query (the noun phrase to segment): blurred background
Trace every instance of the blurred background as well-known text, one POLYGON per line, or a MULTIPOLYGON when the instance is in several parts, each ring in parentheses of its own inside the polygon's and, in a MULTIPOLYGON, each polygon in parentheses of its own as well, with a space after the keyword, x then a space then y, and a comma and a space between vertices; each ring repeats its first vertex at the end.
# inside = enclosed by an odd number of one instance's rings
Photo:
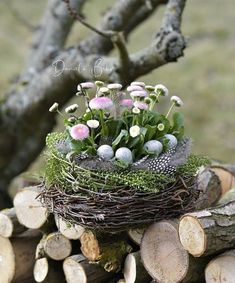
MULTIPOLYGON (((183 111, 185 115, 186 125, 186 133, 193 138, 194 143, 193 152, 204 154, 219 160, 230 163, 235 163, 235 30, 235 19, 234 15, 235 7, 235 0, 212 0, 208 1, 200 0, 188 0, 185 9, 182 24, 182 30, 188 41, 188 46, 185 51, 185 56, 176 63, 170 63, 139 79, 151 84, 161 83, 167 86, 172 94, 179 95, 184 101, 183 111)), ((1 87, 0 98, 9 90, 11 84, 22 70, 32 41, 33 32, 40 20, 46 4, 46 0, 0 0, 0 83, 1 87)), ((131 35, 128 47, 130 51, 136 51, 150 42, 157 28, 160 24, 164 7, 163 7, 131 35)), ((104 10, 112 4, 112 0, 89 1, 83 11, 90 23, 94 24, 98 23, 104 10)), ((76 22, 67 43, 67 47, 78 42, 91 32, 76 22)), ((41 165, 41 156, 29 170, 33 172, 38 170, 41 165)))

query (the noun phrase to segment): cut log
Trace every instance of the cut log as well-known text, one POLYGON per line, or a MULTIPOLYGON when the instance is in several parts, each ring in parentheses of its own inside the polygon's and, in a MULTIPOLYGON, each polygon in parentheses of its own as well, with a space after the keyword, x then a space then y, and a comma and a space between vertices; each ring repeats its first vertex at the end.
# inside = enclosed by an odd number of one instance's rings
POLYGON ((36 250, 35 259, 39 259, 44 257, 48 257, 52 259, 57 261, 62 260, 64 259, 70 255, 72 250, 72 246, 70 240, 64 236, 59 232, 54 232, 47 235, 44 235, 43 237, 38 244, 36 250))
POLYGON ((45 257, 37 260, 36 261, 34 267, 33 273, 35 281, 39 283, 66 283, 62 267, 62 263, 61 265, 60 262, 56 262, 50 261, 45 257))
POLYGON ((127 242, 123 235, 124 234, 113 234, 115 235, 105 234, 96 235, 90 231, 85 231, 82 235, 80 239, 81 243, 81 250, 84 256, 91 261, 99 263, 105 270, 109 272, 114 271, 118 271, 121 269, 122 263, 126 255, 132 251, 132 248, 127 242))
POLYGON ((231 251, 226 252, 223 254, 210 261, 205 271, 205 275, 206 281, 208 283, 218 283, 225 282, 230 283, 235 282, 235 250, 231 250, 231 251))
POLYGON ((187 252, 182 247, 178 238, 177 229, 177 225, 175 221, 161 221, 151 225, 145 232, 142 239, 140 248, 142 261, 146 269, 153 279, 160 283, 166 283, 164 282, 172 283, 181 282, 185 276, 186 276, 189 264, 189 257, 187 252))
POLYGON ((75 224, 70 224, 68 223, 60 217, 56 216, 55 219, 56 225, 61 234, 65 236, 65 237, 69 239, 74 240, 80 239, 81 236, 85 230, 82 226, 75 224))
POLYGON ((143 264, 151 276, 156 282, 163 283, 175 283, 179 282, 188 283, 194 283, 203 282, 204 275, 202 271, 210 259, 207 258, 203 259, 196 259, 189 255, 187 251, 182 246, 179 240, 178 229, 178 220, 165 220, 153 224, 145 231, 141 244, 141 256, 143 264))
POLYGON ((147 228, 141 228, 137 229, 129 229, 128 231, 128 235, 133 242, 138 245, 140 245, 142 237, 146 229, 147 228))
POLYGON ((111 272, 106 272, 103 268, 96 264, 90 264, 88 260, 83 256, 83 255, 79 254, 78 255, 74 255, 69 257, 64 260, 63 267, 67 283, 107 283, 109 279, 113 277, 114 276, 111 272))
POLYGON ((20 224, 17 218, 16 213, 14 208, 10 208, 12 209, 5 209, 0 212, 0 236, 6 237, 8 238, 17 235, 26 231, 27 229, 26 227, 20 224))
POLYGON ((234 248, 235 242, 235 200, 226 204, 222 205, 218 207, 205 210, 197 212, 187 214, 182 217, 179 224, 179 232, 180 240, 184 248, 191 254, 196 257, 204 256, 221 252, 226 249, 234 248))
POLYGON ((221 198, 218 203, 220 205, 228 203, 232 201, 235 201, 235 187, 231 189, 224 194, 221 198))
POLYGON ((201 193, 195 205, 195 209, 200 210, 198 209, 202 209, 215 205, 218 201, 221 196, 222 192, 221 183, 219 177, 208 167, 201 169, 197 176, 198 189, 201 193))
POLYGON ((40 193, 40 189, 37 187, 32 186, 27 188, 23 189, 16 194, 14 198, 14 205, 16 212, 17 217, 20 223, 28 228, 34 229, 38 229, 44 225, 46 223, 48 215, 48 212, 46 208, 42 206, 41 202, 37 199, 40 193))
POLYGON ((128 254, 125 260, 124 269, 124 274, 125 282, 128 283, 147 283, 151 282, 152 279, 144 267, 141 261, 141 259, 140 252, 134 252, 136 253, 132 253, 128 254))
POLYGON ((11 282, 13 283, 32 282, 32 278, 34 261, 34 254, 37 243, 40 239, 40 235, 32 231, 28 231, 17 237, 12 238, 11 241, 8 239, 0 236, 0 283, 7 283, 11 282))
POLYGON ((223 165, 216 165, 211 167, 211 170, 215 172, 215 173, 219 178, 221 182, 222 194, 223 195, 231 189, 235 183, 235 175, 228 169, 225 164, 225 168, 223 165))

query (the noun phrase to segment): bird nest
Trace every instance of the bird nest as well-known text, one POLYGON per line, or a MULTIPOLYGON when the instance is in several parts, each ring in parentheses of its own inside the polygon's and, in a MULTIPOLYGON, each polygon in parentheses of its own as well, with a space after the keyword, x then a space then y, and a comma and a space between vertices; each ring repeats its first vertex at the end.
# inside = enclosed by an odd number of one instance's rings
POLYGON ((205 164, 205 159, 191 155, 188 160, 184 165, 178 167, 177 171, 172 175, 158 174, 155 172, 145 170, 129 171, 125 170, 119 171, 111 170, 100 170, 89 168, 88 164, 95 164, 94 167, 98 168, 96 162, 103 163, 99 160, 94 160, 86 161, 86 167, 81 161, 79 165, 76 158, 70 161, 54 156, 49 158, 47 167, 48 177, 53 175, 54 179, 50 184, 43 184, 43 190, 40 196, 41 202, 53 213, 61 217, 70 224, 78 224, 93 230, 100 230, 110 232, 117 232, 132 228, 140 227, 155 221, 176 217, 195 208, 195 203, 199 196, 199 192, 197 189, 197 179, 195 174, 199 166, 205 164), (56 170, 51 173, 52 167, 56 170))

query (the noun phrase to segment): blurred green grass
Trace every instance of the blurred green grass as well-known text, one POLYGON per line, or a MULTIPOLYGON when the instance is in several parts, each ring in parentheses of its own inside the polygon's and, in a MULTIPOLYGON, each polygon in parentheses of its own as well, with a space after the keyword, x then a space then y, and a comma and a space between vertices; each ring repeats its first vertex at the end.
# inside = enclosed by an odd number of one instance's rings
MULTIPOLYGON (((186 131, 194 140, 193 152, 204 154, 226 162, 235 163, 235 98, 234 94, 235 90, 235 19, 234 15, 235 5, 234 0, 223 1, 219 0, 208 1, 200 0, 188 0, 185 10, 183 19, 182 30, 188 41, 188 46, 185 52, 185 56, 176 63, 169 64, 154 71, 140 79, 150 83, 164 83, 172 93, 181 96, 185 103, 183 109, 186 119, 186 131)), ((1 0, 0 5, 0 56, 1 60, 0 69, 0 82, 1 88, 0 97, 8 88, 11 81, 22 69, 32 41, 32 34, 20 21, 16 20, 10 11, 6 0, 1 0)), ((135 51, 149 43, 157 27, 159 27, 164 8, 162 7, 158 12, 135 31, 130 38, 128 46, 129 51, 135 51)), ((18 12, 36 27, 47 1, 26 0, 10 1, 18 12)), ((93 25, 98 23, 103 11, 115 1, 111 0, 94 1, 88 1, 84 14, 93 25)), ((67 44, 68 46, 79 41, 90 32, 77 23, 74 27, 67 44)))

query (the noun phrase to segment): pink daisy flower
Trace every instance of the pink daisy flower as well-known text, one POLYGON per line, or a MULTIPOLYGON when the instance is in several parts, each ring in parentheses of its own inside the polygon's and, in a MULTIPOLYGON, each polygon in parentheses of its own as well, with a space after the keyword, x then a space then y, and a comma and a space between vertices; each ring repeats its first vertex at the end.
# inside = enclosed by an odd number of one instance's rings
POLYGON ((89 107, 92 109, 98 109, 96 110, 103 109, 108 109, 112 108, 113 104, 113 102, 110 98, 106 97, 96 97, 92 99, 89 103, 89 107))
POLYGON ((136 90, 131 92, 130 93, 131 97, 143 97, 147 96, 147 92, 144 90, 136 90))
POLYGON ((86 139, 89 135, 89 129, 86 125, 82 124, 78 124, 74 126, 70 129, 70 134, 73 139, 78 140, 82 140, 86 139))
POLYGON ((134 107, 136 107, 142 110, 147 110, 148 109, 148 105, 144 102, 137 101, 135 102, 134 103, 134 107))
POLYGON ((131 99, 123 99, 120 101, 120 105, 124 107, 131 108, 133 107, 133 100, 131 99))
POLYGON ((141 86, 137 85, 132 85, 127 87, 127 91, 131 92, 134 91, 140 91, 144 90, 141 86))

